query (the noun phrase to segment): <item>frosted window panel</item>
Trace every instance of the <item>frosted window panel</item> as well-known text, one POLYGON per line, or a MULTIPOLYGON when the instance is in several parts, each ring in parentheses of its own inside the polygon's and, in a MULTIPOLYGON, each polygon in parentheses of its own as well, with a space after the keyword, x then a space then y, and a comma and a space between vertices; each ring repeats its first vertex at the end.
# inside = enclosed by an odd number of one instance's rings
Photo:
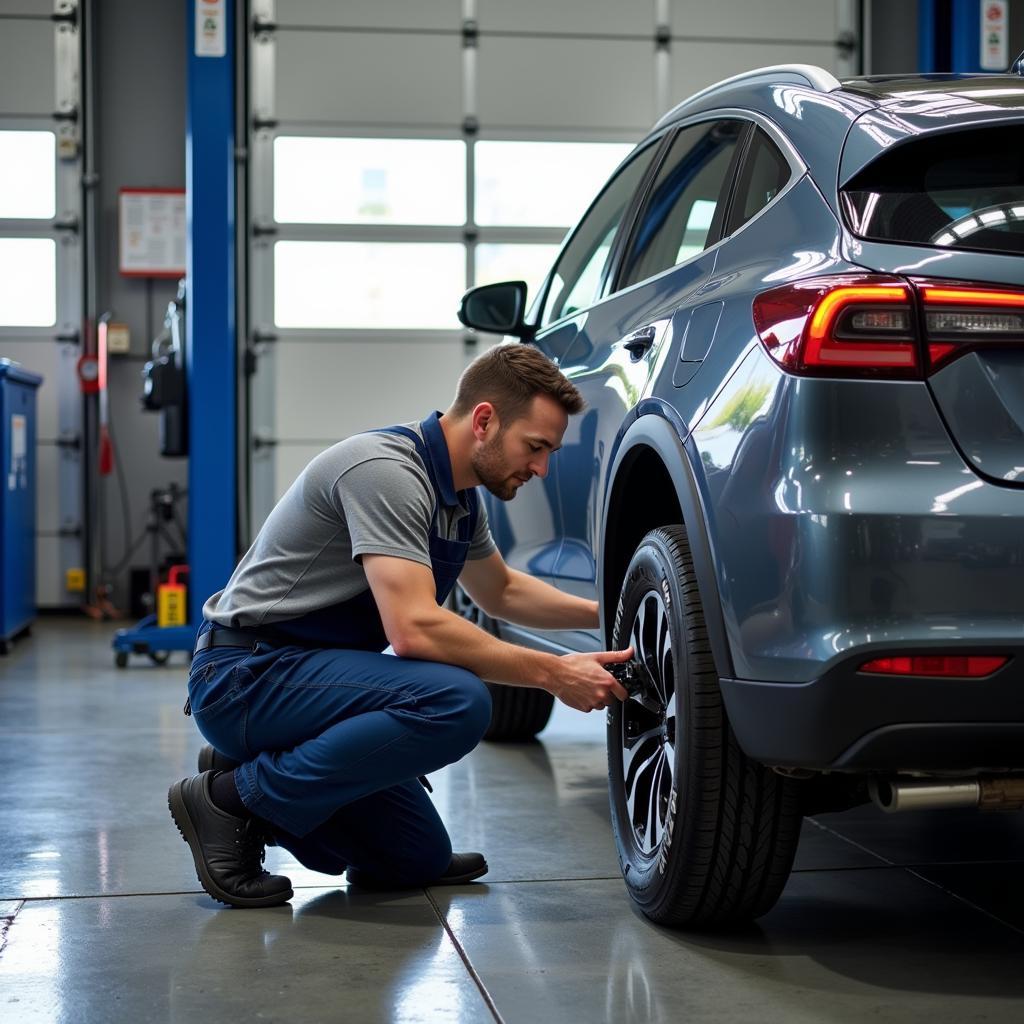
POLYGON ((577 222, 620 162, 634 147, 630 144, 485 141, 475 144, 475 221, 482 225, 535 226, 572 226, 577 222))
POLYGON ((465 222, 466 202, 465 143, 457 140, 427 140, 279 137, 274 142, 274 217, 279 222, 306 223, 374 223, 459 225, 465 222))
POLYGON ((55 215, 56 198, 55 171, 55 134, 44 131, 0 131, 0 218, 52 219, 55 215))
POLYGON ((482 285, 509 281, 522 280, 527 283, 529 300, 535 297, 543 281, 554 262, 560 246, 552 244, 479 244, 476 249, 476 285, 482 285))
POLYGON ((0 326, 53 326, 56 322, 56 245, 53 239, 23 238, 0 238, 0 326))
POLYGON ((465 287, 465 247, 459 243, 378 243, 282 241, 275 243, 275 324, 289 328, 459 329, 456 312, 465 287))

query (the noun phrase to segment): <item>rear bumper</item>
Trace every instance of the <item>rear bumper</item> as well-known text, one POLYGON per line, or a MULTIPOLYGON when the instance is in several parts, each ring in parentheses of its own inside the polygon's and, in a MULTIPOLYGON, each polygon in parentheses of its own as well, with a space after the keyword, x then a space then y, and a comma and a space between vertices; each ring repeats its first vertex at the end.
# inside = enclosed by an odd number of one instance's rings
MULTIPOLYGON (((862 772, 881 771, 1007 769, 1024 767, 1024 649, 978 650, 972 646, 972 652, 1011 655, 1009 663, 986 679, 943 679, 862 674, 856 670, 866 656, 842 663, 815 680, 804 683, 780 683, 722 678, 721 688, 729 719, 740 745, 748 756, 769 765, 862 772)), ((877 658, 886 652, 870 652, 877 658)))

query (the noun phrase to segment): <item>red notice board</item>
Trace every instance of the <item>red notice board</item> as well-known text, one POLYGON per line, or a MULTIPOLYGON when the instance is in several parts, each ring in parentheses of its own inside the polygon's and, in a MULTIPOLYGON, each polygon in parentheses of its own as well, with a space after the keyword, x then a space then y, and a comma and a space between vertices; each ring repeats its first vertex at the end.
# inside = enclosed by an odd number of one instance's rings
POLYGON ((186 219, 184 189, 162 189, 122 188, 119 193, 119 268, 122 276, 176 278, 185 275, 186 219))

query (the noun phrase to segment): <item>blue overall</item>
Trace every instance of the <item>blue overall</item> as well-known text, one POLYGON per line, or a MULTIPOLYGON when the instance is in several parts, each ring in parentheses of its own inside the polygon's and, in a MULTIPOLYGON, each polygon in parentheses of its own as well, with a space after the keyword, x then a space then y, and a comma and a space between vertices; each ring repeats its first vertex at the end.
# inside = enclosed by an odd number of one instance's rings
MULTIPOLYGON (((478 676, 458 666, 381 654, 388 642, 373 595, 368 589, 348 601, 271 627, 275 643, 258 642, 251 648, 209 647, 195 655, 188 684, 192 714, 201 733, 218 751, 243 763, 234 773, 241 799, 254 814, 270 823, 279 843, 307 868, 338 875, 348 867, 401 884, 418 885, 434 880, 449 866, 451 847, 446 828, 417 778, 459 760, 477 745, 490 721, 491 697, 478 676)), ((402 426, 381 429, 412 438, 436 493, 428 546, 439 604, 447 598, 465 563, 478 516, 475 490, 456 492, 438 412, 421 422, 424 439, 402 426), (469 510, 458 522, 456 540, 445 539, 439 528, 440 505, 469 510)), ((219 626, 205 621, 199 635, 219 626)))

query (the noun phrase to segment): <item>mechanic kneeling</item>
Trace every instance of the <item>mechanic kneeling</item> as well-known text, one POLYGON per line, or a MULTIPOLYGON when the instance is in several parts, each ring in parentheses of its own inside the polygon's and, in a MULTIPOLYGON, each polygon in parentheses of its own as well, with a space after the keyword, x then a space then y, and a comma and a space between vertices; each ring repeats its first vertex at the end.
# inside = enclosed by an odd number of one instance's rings
POLYGON ((421 421, 352 436, 315 457, 277 504, 223 590, 207 600, 190 674, 188 711, 209 743, 199 755, 199 774, 170 788, 170 812, 192 852, 200 882, 212 897, 236 907, 272 906, 292 898, 291 882, 262 869, 266 843, 277 842, 306 866, 370 888, 468 883, 488 870, 481 853, 452 854, 448 833, 418 778, 458 760, 476 746, 490 722, 490 694, 481 679, 546 689, 573 709, 588 712, 627 694, 604 666, 628 660, 632 650, 556 656, 504 643, 442 606, 457 580, 490 616, 538 628, 584 629, 598 626, 598 603, 571 596, 506 566, 491 536, 477 484, 506 502, 533 476, 545 476, 571 416, 582 410, 582 397, 549 359, 528 344, 504 344, 478 357, 461 376, 452 406, 421 421))

